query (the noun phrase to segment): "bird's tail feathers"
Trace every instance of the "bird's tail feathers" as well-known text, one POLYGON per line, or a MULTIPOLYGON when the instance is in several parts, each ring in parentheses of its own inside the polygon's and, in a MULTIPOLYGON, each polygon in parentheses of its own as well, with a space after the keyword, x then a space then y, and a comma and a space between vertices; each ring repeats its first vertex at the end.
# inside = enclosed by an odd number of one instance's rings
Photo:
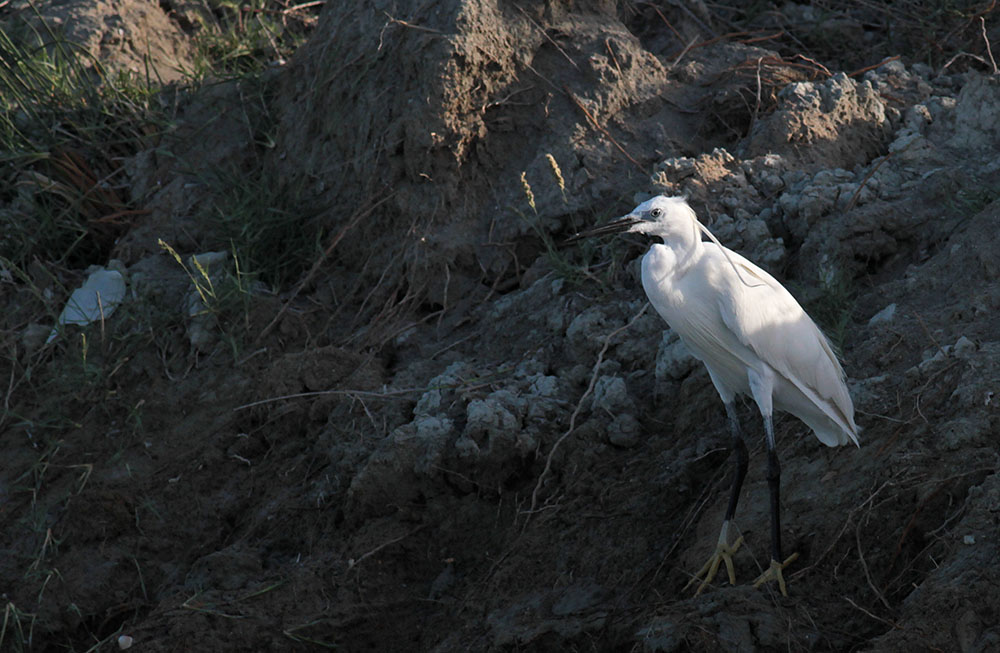
POLYGON ((816 436, 824 445, 832 447, 837 446, 843 446, 852 443, 860 447, 859 436, 861 429, 855 425, 853 430, 847 429, 842 425, 827 416, 823 415, 808 419, 800 416, 803 420, 814 432, 816 436))

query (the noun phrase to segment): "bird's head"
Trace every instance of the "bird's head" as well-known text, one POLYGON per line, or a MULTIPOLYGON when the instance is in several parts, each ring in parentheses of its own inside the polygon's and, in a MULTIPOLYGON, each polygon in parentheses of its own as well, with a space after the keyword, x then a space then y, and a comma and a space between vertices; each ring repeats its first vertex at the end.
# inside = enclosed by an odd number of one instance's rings
POLYGON ((666 243, 672 240, 699 241, 699 224, 694 212, 683 197, 666 197, 661 195, 652 198, 638 205, 628 214, 609 223, 578 233, 566 241, 571 242, 593 236, 626 232, 639 233, 662 237, 666 243))

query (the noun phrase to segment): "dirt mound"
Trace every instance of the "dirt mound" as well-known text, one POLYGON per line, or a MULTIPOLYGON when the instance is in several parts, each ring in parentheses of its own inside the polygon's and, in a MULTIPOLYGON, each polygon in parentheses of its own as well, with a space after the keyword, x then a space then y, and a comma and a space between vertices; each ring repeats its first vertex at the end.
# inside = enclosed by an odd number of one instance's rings
POLYGON ((479 3, 437 2, 400 16, 394 3, 379 3, 364 12, 347 5, 329 7, 322 16, 323 26, 281 77, 275 105, 278 116, 277 147, 269 165, 291 181, 302 178, 327 211, 332 228, 340 228, 352 214, 386 197, 387 201, 349 231, 337 255, 353 268, 368 264, 373 278, 392 261, 405 261, 410 282, 428 294, 430 304, 446 305, 446 290, 437 279, 450 274, 452 296, 465 295, 486 271, 492 283, 509 288, 539 252, 538 245, 523 241, 534 225, 548 232, 565 229, 566 216, 592 207, 593 198, 619 193, 612 180, 638 176, 636 166, 607 139, 585 138, 611 119, 619 139, 656 128, 656 124, 678 125, 677 134, 661 134, 633 150, 632 156, 649 162, 657 148, 691 148, 689 130, 657 91, 665 67, 646 53, 616 17, 615 3, 590 3, 572 12, 560 6, 494 7, 479 3), (522 185, 522 172, 534 191, 536 212, 529 207, 522 185), (630 124, 636 103, 643 105, 644 122, 630 124))
POLYGON ((47 1, 32 4, 28 7, 17 7, 10 22, 16 25, 19 19, 25 19, 31 24, 34 35, 42 44, 51 43, 56 35, 72 48, 82 53, 84 65, 100 64, 108 74, 129 73, 163 83, 175 82, 194 69, 193 49, 177 15, 169 10, 169 3, 156 4, 137 0, 102 0, 96 3, 90 0, 71 0, 67 2, 47 1))
MULTIPOLYGON (((118 640, 148 650, 649 650, 988 650, 1000 644, 996 530, 1000 268, 993 235, 1000 218, 996 131, 1000 86, 996 75, 890 60, 845 73, 790 48, 803 45, 792 23, 820 21, 797 4, 757 17, 702 5, 436 0, 405 11, 397 2, 327 3, 314 36, 286 65, 177 96, 176 118, 157 146, 127 163, 131 201, 149 210, 115 245, 131 294, 109 319, 43 346, 50 323, 21 317, 33 301, 56 305, 57 283, 40 293, 11 273, 0 279, 12 308, 0 326, 13 338, 2 422, 0 574, 7 604, 2 647, 15 640, 25 650, 112 650, 118 640), (752 406, 742 406, 752 458, 737 523, 747 543, 736 556, 738 586, 719 583, 696 598, 682 588, 715 545, 727 493, 725 416, 707 373, 648 307, 636 274, 640 238, 557 247, 566 235, 629 209, 649 193, 684 194, 717 236, 782 278, 841 348, 863 431, 861 449, 821 447, 795 419, 778 419, 786 548, 801 555, 788 572, 790 598, 748 584, 767 561, 767 490, 760 420, 752 406), (286 219, 254 224, 271 247, 249 254, 218 235, 217 224, 229 214, 286 219), (239 265, 268 258, 297 258, 289 278, 245 280, 239 265)), ((834 26, 844 36, 865 29, 860 7, 834 26)))

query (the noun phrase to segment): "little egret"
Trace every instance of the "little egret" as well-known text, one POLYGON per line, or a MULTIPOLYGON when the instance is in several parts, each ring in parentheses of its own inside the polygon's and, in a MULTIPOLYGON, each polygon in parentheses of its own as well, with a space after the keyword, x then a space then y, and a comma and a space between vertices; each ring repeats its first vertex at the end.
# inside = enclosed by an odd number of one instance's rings
POLYGON ((687 586, 701 579, 698 594, 713 580, 721 562, 725 563, 731 585, 736 583, 732 557, 742 541, 742 535, 731 543, 730 532, 749 458, 734 404, 736 395, 751 395, 762 414, 768 455, 771 526, 771 560, 769 568, 755 581, 754 586, 776 580, 783 595, 788 595, 781 570, 797 557, 797 553, 782 561, 780 530, 780 471, 772 423, 773 407, 791 413, 808 425, 823 444, 833 446, 859 442, 853 404, 846 385, 844 372, 827 339, 794 298, 772 276, 742 256, 722 246, 702 224, 684 199, 658 196, 638 205, 631 213, 608 224, 574 235, 569 241, 591 236, 624 232, 638 233, 661 238, 664 244, 653 243, 641 261, 642 284, 651 304, 707 369, 726 409, 735 457, 730 496, 715 552, 687 586), (712 241, 702 242, 702 232, 712 241))

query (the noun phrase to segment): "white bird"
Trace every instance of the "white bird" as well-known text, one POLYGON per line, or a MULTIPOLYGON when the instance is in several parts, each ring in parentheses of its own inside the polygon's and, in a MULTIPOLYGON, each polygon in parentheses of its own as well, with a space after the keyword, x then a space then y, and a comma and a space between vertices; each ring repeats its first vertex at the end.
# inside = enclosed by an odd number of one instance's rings
POLYGON ((755 587, 775 579, 783 595, 788 595, 781 571, 797 557, 797 553, 782 561, 780 534, 780 468, 775 446, 772 418, 773 408, 791 413, 808 425, 822 443, 830 447, 859 442, 853 404, 846 385, 844 372, 828 340, 789 292, 772 276, 742 256, 722 246, 702 224, 684 199, 658 196, 638 205, 631 213, 608 224, 575 235, 570 241, 589 236, 623 232, 639 233, 661 238, 664 244, 652 244, 642 260, 642 284, 651 304, 705 366, 724 404, 730 425, 735 463, 730 496, 716 550, 688 585, 702 578, 697 595, 712 581, 721 562, 725 562, 731 585, 736 581, 731 557, 742 541, 742 536, 730 543, 730 528, 747 468, 748 454, 733 402, 737 395, 751 395, 763 418, 768 456, 772 546, 770 567, 754 582, 755 587), (704 232, 713 242, 701 241, 704 232))

